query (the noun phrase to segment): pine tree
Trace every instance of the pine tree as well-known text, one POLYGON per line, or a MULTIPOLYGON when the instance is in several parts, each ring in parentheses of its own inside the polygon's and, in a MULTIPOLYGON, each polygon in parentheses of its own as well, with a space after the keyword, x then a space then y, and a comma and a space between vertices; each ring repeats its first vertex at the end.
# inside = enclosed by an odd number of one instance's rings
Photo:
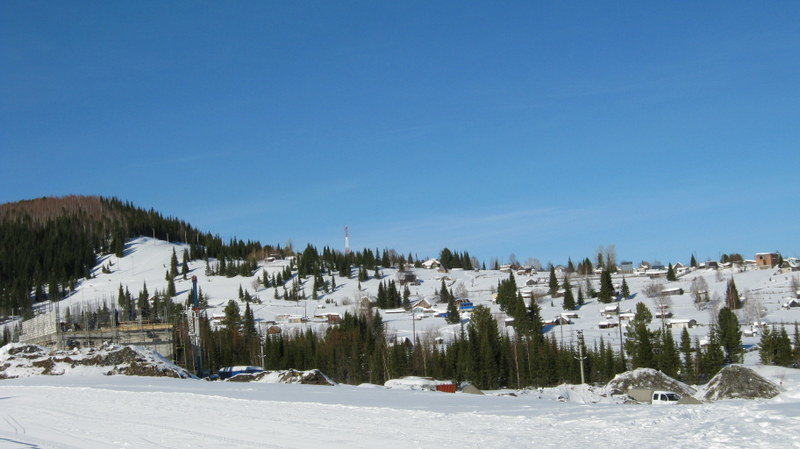
POLYGON ((169 277, 174 278, 178 273, 178 261, 176 253, 174 248, 173 247, 170 263, 169 277))
POLYGON ((742 335, 737 317, 728 307, 722 307, 719 312, 717 322, 717 332, 719 340, 725 355, 724 360, 726 364, 741 362, 741 337, 742 335))
POLYGON ((170 279, 168 282, 166 294, 167 297, 172 298, 172 297, 176 296, 176 287, 173 279, 170 279))
POLYGON ((184 249, 183 254, 183 258, 181 272, 183 279, 187 279, 187 275, 189 271, 188 263, 189 261, 189 254, 187 249, 184 249))
POLYGON ((785 327, 781 326, 780 332, 776 333, 774 347, 774 364, 781 366, 790 366, 793 362, 791 343, 785 327))
POLYGON ((674 377, 676 376, 681 367, 679 354, 674 342, 672 334, 668 329, 662 333, 661 350, 658 355, 659 361, 658 366, 660 370, 669 376, 674 377))
POLYGON ((667 281, 677 281, 677 279, 675 271, 672 264, 670 263, 669 263, 666 277, 667 281))
POLYGON ((557 292, 559 288, 559 284, 557 280, 555 272, 555 269, 552 265, 550 268, 549 285, 548 283, 549 289, 549 295, 554 296, 557 292))
POLYGON ((450 324, 456 324, 461 322, 461 319, 459 311, 454 299, 451 297, 449 297, 447 309, 447 315, 446 322, 450 324))
POLYGON ((620 287, 622 295, 622 298, 627 299, 631 297, 631 291, 629 287, 628 289, 628 282, 626 281, 624 276, 623 275, 622 282, 622 287, 620 287))
POLYGON ((737 289, 733 278, 731 278, 728 283, 726 291, 726 299, 725 306, 732 310, 742 308, 742 303, 737 289))
POLYGON ((684 327, 681 334, 680 349, 684 356, 684 362, 681 371, 683 382, 689 382, 694 380, 694 375, 692 367, 692 359, 691 355, 692 349, 690 336, 686 327, 684 327))
POLYGON ((611 274, 609 270, 604 269, 601 274, 600 283, 601 281, 601 286, 600 291, 598 295, 598 300, 603 303, 609 303, 612 301, 614 293, 613 283, 611 278, 611 274))
POLYGON ((697 268, 698 264, 696 258, 694 254, 691 255, 690 266, 693 268, 697 268))
POLYGON ((573 295, 571 286, 569 282, 569 277, 565 276, 563 283, 563 287, 565 291, 564 296, 563 306, 564 310, 575 310, 575 300, 573 295))
POLYGON ((583 290, 580 286, 578 291, 577 304, 579 308, 585 304, 585 299, 583 290))

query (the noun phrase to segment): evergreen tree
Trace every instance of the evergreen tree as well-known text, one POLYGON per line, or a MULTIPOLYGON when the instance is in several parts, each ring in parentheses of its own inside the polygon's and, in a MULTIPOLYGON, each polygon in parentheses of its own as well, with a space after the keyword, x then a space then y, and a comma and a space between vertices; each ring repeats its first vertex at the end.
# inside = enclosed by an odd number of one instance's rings
POLYGON ((741 362, 741 337, 742 335, 737 317, 728 307, 722 307, 719 312, 717 322, 717 332, 719 340, 725 355, 724 362, 727 364, 741 362))
POLYGON ((456 324, 461 322, 461 319, 459 311, 454 299, 451 297, 448 298, 447 315, 446 322, 449 324, 456 324))
POLYGON ((699 378, 703 381, 707 381, 717 373, 723 366, 725 357, 716 330, 712 328, 709 334, 708 344, 707 344, 702 352, 700 360, 699 378))
POLYGON ((669 263, 666 277, 667 281, 677 281, 677 277, 674 269, 672 264, 670 263, 669 263))
POLYGON ((585 304, 585 299, 584 295, 583 290, 580 286, 578 291, 577 304, 579 308, 585 304))
POLYGON ((792 353, 791 342, 787 333, 785 327, 781 326, 780 332, 775 333, 774 354, 774 364, 781 366, 791 366, 794 360, 792 353))
POLYGON ((609 303, 612 301, 614 293, 613 283, 611 278, 611 274, 609 270, 605 269, 601 272, 600 283, 601 281, 600 291, 598 295, 598 300, 603 303, 609 303))
POLYGON ((564 279, 563 283, 563 287, 565 291, 564 296, 563 306, 564 310, 575 310, 575 300, 573 295, 571 286, 570 284, 568 274, 564 279))
POLYGON ((737 289, 733 278, 731 278, 728 283, 726 291, 726 300, 725 304, 727 308, 734 310, 742 307, 742 303, 737 289))
POLYGON ((167 287, 166 296, 169 298, 175 297, 177 293, 176 291, 176 287, 173 279, 169 279, 167 287))
POLYGON ((690 336, 686 327, 684 327, 681 334, 680 349, 684 356, 684 362, 681 369, 681 377, 684 382, 689 382, 694 380, 694 375, 692 367, 692 359, 691 355, 692 349, 690 336))
POLYGON ((693 268, 697 268, 698 264, 696 258, 694 254, 691 255, 690 266, 693 268))
POLYGON ((170 263, 169 277, 174 278, 178 273, 178 261, 176 253, 174 248, 173 247, 170 263))
POLYGON ((628 339, 625 343, 626 351, 630 356, 635 367, 644 367, 655 368, 656 366, 653 355, 654 343, 654 333, 649 330, 648 326, 652 319, 652 314, 644 303, 639 302, 636 306, 636 312, 633 319, 630 324, 632 331, 628 333, 628 339))
POLYGON ((628 281, 626 281, 624 275, 622 278, 622 287, 620 287, 622 296, 623 299, 627 299, 631 297, 631 291, 629 287, 628 289, 628 281))
POLYGON ((557 292, 559 288, 559 284, 557 280, 555 272, 555 268, 552 266, 550 267, 549 284, 548 282, 549 290, 549 295, 554 296, 557 292))
POLYGON ((187 279, 187 275, 189 272, 188 261, 189 263, 189 254, 187 249, 184 249, 183 254, 183 259, 182 263, 181 272, 183 279, 187 279))
POLYGON ((660 370, 669 376, 675 377, 681 368, 680 358, 672 334, 669 330, 662 332, 661 350, 658 356, 658 369, 660 370))

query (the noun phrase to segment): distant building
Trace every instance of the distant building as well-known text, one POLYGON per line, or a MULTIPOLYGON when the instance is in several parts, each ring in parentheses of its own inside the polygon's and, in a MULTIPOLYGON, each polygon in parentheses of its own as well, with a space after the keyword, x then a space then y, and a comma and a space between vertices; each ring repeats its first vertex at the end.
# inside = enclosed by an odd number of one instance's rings
POLYGON ((633 273, 634 271, 633 262, 629 261, 624 261, 620 263, 619 270, 622 273, 633 273))
POLYGON ((407 284, 415 284, 417 280, 416 274, 411 271, 398 271, 396 276, 398 283, 402 285, 407 284))
POLYGON ((756 266, 761 269, 767 269, 779 264, 780 257, 780 253, 757 253, 755 256, 756 266))

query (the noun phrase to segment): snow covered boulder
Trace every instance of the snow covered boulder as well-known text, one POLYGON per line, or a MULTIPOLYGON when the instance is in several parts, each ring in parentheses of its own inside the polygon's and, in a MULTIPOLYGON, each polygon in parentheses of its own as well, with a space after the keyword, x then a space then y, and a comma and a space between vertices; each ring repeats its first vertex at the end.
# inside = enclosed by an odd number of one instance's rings
POLYGON ((301 371, 290 369, 289 370, 271 371, 266 371, 254 374, 239 374, 227 380, 230 382, 250 382, 273 383, 316 385, 325 385, 332 386, 337 384, 318 369, 301 371))
POLYGON ((704 386, 698 394, 703 400, 713 401, 721 399, 757 399, 762 398, 767 399, 772 398, 780 394, 780 389, 773 383, 761 376, 751 369, 740 365, 731 365, 725 367, 704 386))
POLYGON ((614 395, 619 394, 626 394, 633 389, 661 390, 672 391, 684 396, 691 396, 695 394, 696 390, 686 384, 676 380, 668 376, 662 372, 651 368, 639 368, 634 370, 619 374, 606 385, 606 391, 610 394, 614 395))
POLYGON ((13 343, 0 348, 0 379, 27 377, 41 375, 113 375, 117 374, 156 377, 190 378, 194 376, 166 359, 156 352, 144 348, 132 346, 107 345, 97 348, 86 348, 70 350, 53 350, 41 346, 13 343))

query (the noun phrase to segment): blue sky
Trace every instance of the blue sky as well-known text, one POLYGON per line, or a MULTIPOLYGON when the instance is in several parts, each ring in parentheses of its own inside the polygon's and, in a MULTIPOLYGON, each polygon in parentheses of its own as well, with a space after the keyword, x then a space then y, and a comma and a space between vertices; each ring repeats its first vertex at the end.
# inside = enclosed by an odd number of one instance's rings
POLYGON ((350 225, 353 247, 384 247, 431 256, 444 246, 468 251, 484 260, 533 257, 558 263, 591 255, 599 245, 615 244, 619 259, 685 261, 693 251, 701 259, 725 253, 779 250, 791 256, 799 253, 800 185, 800 7, 797 2, 207 2, 52 2, 4 1, 0 6, 0 202, 64 194, 97 194, 117 197, 182 218, 210 232, 267 242, 342 246, 342 226, 350 225))

